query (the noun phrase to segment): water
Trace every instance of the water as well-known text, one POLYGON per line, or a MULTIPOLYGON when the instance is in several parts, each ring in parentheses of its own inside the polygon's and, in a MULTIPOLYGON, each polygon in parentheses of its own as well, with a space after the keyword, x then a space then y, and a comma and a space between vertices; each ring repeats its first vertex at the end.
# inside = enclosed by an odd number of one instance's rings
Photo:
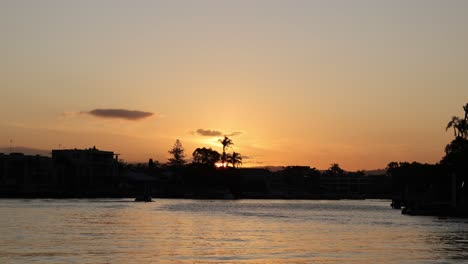
POLYGON ((0 263, 455 263, 468 263, 468 219, 405 216, 390 208, 388 201, 315 201, 245 200, 234 201, 182 200, 159 199, 152 203, 136 203, 124 200, 0 200, 0 263))

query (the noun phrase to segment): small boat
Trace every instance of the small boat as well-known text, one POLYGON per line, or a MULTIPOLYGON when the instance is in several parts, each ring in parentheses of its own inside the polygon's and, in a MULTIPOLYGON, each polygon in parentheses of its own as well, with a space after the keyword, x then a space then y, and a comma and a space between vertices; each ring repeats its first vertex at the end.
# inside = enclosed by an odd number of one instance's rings
POLYGON ((135 198, 135 202, 151 202, 153 201, 151 196, 147 195, 142 195, 144 196, 138 196, 135 198))
POLYGON ((395 209, 401 209, 402 205, 400 200, 394 199, 393 198, 391 205, 392 208, 395 209))

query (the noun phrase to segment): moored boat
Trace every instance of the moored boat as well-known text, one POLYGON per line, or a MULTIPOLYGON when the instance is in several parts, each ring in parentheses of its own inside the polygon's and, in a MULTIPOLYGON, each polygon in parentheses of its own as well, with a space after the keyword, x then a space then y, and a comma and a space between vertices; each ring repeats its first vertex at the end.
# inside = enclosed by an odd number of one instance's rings
POLYGON ((151 196, 147 195, 141 195, 143 196, 138 196, 135 198, 135 202, 151 202, 153 201, 151 196))

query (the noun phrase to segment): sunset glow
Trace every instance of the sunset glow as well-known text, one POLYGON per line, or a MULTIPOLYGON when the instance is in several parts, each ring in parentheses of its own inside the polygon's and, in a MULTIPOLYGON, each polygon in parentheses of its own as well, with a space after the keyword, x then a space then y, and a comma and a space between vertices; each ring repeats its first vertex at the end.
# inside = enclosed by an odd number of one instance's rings
POLYGON ((224 163, 222 162, 217 162, 216 164, 215 162, 215 166, 218 168, 222 168, 221 167, 225 168, 229 165, 225 162, 224 163))
POLYGON ((445 130, 446 121, 468 100, 468 21, 466 1, 377 1, 364 0, 348 2, 322 1, 232 1, 140 1, 136 2, 92 1, 7 1, 0 2, 0 21, 2 36, 0 47, 0 85, 1 89, 0 152, 22 147, 48 152, 52 149, 95 147, 120 153, 123 160, 130 162, 147 162, 149 158, 167 163, 168 151, 176 139, 180 139, 189 158, 196 148, 209 147, 221 152, 223 147, 216 141, 224 135, 231 135, 234 150, 243 154, 243 167, 291 165, 306 165, 324 169, 335 162, 347 170, 384 168, 392 160, 403 160, 433 163, 439 161, 451 137, 445 130))

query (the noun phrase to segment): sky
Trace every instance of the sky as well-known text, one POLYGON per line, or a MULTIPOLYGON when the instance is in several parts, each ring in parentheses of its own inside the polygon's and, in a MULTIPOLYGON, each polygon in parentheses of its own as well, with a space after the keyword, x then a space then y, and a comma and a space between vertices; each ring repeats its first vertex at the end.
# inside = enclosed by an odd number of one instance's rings
POLYGON ((462 105, 468 103, 468 1, 395 0, 317 1, 293 0, 185 1, 55 0, 0 0, 0 147, 26 147, 38 149, 87 148, 94 146, 121 154, 121 158, 129 162, 144 162, 151 158, 165 163, 176 139, 180 139, 188 158, 196 147, 210 147, 221 152, 223 147, 216 141, 223 135, 230 135, 234 143, 230 150, 243 154, 245 167, 273 165, 306 165, 326 170, 333 162, 348 170, 385 168, 390 161, 438 162, 444 154, 443 149, 454 136, 444 128, 453 115, 463 115, 462 105))

